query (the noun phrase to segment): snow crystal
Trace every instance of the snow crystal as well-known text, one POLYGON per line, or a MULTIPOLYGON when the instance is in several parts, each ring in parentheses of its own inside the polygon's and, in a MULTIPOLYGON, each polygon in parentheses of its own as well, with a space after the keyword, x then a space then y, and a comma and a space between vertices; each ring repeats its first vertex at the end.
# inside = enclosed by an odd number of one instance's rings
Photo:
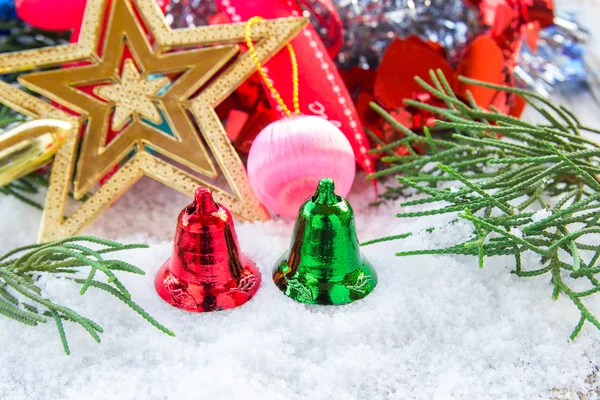
POLYGON ((541 209, 536 212, 535 212, 531 218, 535 224, 536 221, 537 222, 538 222, 552 215, 552 212, 546 209, 541 209))
MULTIPOLYGON (((152 278, 170 254, 177 213, 190 199, 148 179, 141 180, 86 232, 127 242, 150 242, 150 249, 131 250, 118 256, 148 272, 144 277, 119 274, 136 302, 178 335, 172 338, 162 334, 117 300, 92 288, 82 297, 77 286, 62 279, 44 278, 43 291, 54 301, 71 307, 103 325, 102 345, 97 345, 82 328, 66 322, 65 326, 73 355, 64 356, 54 324, 50 323, 31 328, 0 317, 0 342, 4 344, 0 357, 0 398, 4 400, 145 399, 259 399, 263 400, 306 399, 502 399, 569 398, 578 391, 587 392, 585 378, 600 361, 599 332, 588 323, 574 343, 567 338, 580 317, 576 308, 564 296, 553 302, 547 276, 522 280, 510 273, 514 261, 509 257, 485 259, 485 269, 477 269, 477 259, 451 256, 394 257, 397 251, 427 248, 472 233, 472 226, 448 217, 398 220, 392 216, 399 211, 396 203, 372 208, 373 192, 369 184, 360 184, 349 198, 355 210, 359 238, 364 241, 389 234, 423 231, 430 226, 445 227, 400 241, 364 247, 363 252, 379 272, 379 286, 365 299, 346 306, 328 307, 301 305, 282 295, 270 279, 272 266, 289 245, 294 221, 276 220, 263 223, 236 223, 240 244, 261 270, 264 280, 255 298, 240 308, 207 314, 191 314, 172 307, 155 295, 152 278)), ((1 251, 35 241, 41 214, 8 197, 0 197, 1 251)), ((534 269, 539 258, 531 257, 522 262, 534 269)), ((591 297, 586 304, 597 309, 600 301, 591 297)))
POLYGON ((520 228, 515 227, 511 227, 510 232, 513 235, 517 237, 521 238, 523 237, 523 233, 520 228))

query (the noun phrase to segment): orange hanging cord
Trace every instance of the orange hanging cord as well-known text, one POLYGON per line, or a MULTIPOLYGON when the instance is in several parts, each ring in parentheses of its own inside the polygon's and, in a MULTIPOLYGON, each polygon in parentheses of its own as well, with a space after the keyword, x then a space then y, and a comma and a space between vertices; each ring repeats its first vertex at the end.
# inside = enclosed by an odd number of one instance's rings
POLYGON ((294 110, 293 114, 289 109, 274 86, 260 62, 251 39, 251 29, 253 24, 262 21, 262 17, 255 16, 249 19, 246 24, 245 31, 245 40, 249 53, 253 60, 255 65, 265 84, 277 102, 282 108, 284 113, 288 116, 296 115, 300 115, 299 98, 298 65, 294 49, 289 42, 286 46, 289 52, 292 66, 293 101, 294 110))

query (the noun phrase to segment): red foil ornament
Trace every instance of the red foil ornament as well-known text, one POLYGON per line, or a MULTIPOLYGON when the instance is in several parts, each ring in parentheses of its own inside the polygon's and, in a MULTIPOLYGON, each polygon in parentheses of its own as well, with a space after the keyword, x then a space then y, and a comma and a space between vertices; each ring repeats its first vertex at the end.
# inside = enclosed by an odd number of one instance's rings
POLYGON ((155 279, 155 288, 160 296, 173 306, 192 312, 206 312, 230 309, 244 304, 254 296, 260 286, 261 276, 255 265, 241 254, 238 243, 231 214, 226 208, 214 201, 211 190, 207 188, 200 188, 196 190, 194 202, 182 210, 178 218, 172 257, 166 261, 159 271, 155 279))
POLYGON ((435 70, 440 69, 450 82, 450 86, 454 84, 454 70, 446 60, 432 44, 423 40, 416 36, 411 36, 406 39, 396 39, 390 44, 383 57, 376 75, 374 86, 374 93, 377 100, 383 107, 389 110, 404 106, 404 99, 413 99, 417 93, 423 92, 423 88, 413 79, 418 76, 429 81, 428 74, 431 69, 435 70))

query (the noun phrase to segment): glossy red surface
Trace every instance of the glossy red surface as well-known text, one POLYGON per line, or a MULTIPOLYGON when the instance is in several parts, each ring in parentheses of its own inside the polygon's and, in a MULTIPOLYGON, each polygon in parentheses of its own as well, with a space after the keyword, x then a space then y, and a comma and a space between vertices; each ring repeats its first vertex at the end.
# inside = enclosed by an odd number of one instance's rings
POLYGON ((255 265, 241 254, 231 214, 226 208, 213 201, 211 189, 199 188, 196 193, 194 202, 185 208, 179 215, 172 256, 162 266, 155 279, 155 286, 158 293, 162 298, 173 306, 194 312, 208 312, 233 308, 243 304, 253 297, 260 285, 261 277, 255 265))

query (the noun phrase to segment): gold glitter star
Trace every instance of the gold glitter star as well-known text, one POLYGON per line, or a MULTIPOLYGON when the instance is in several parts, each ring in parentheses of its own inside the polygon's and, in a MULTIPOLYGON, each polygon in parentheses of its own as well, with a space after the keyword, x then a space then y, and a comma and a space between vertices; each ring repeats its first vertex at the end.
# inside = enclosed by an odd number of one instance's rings
MULTIPOLYGON (((240 54, 237 44, 244 42, 244 23, 215 25, 173 30, 169 28, 161 11, 153 0, 88 0, 79 42, 71 44, 13 53, 0 54, 0 74, 28 71, 34 68, 39 71, 21 75, 18 81, 37 96, 0 81, 0 102, 34 119, 54 118, 69 122, 74 128, 54 159, 39 241, 50 241, 76 234, 96 218, 142 176, 146 175, 191 196, 199 185, 213 189, 215 199, 229 208, 236 217, 248 220, 263 220, 269 217, 251 191, 242 162, 229 141, 223 126, 214 109, 254 72, 254 63, 247 53, 240 54), (68 194, 71 189, 75 198, 88 197, 65 219, 64 212, 68 194), (199 177, 216 178, 219 174, 215 161, 228 184, 229 191, 199 177), (168 125, 170 132, 159 129, 157 122, 168 125), (109 178, 105 175, 116 168, 116 172, 109 178), (155 83, 151 76, 160 76, 155 83)), ((284 18, 263 21, 253 26, 252 34, 258 56, 262 63, 278 51, 308 23, 305 18, 284 18)))
POLYGON ((115 110, 112 122, 112 129, 116 131, 121 130, 126 124, 131 117, 135 119, 141 115, 155 124, 160 124, 162 120, 161 115, 152 101, 157 92, 170 82, 169 78, 165 77, 154 79, 148 79, 141 77, 132 60, 128 58, 124 63, 121 82, 110 85, 102 86, 95 88, 94 93, 103 98, 115 103, 115 110))

